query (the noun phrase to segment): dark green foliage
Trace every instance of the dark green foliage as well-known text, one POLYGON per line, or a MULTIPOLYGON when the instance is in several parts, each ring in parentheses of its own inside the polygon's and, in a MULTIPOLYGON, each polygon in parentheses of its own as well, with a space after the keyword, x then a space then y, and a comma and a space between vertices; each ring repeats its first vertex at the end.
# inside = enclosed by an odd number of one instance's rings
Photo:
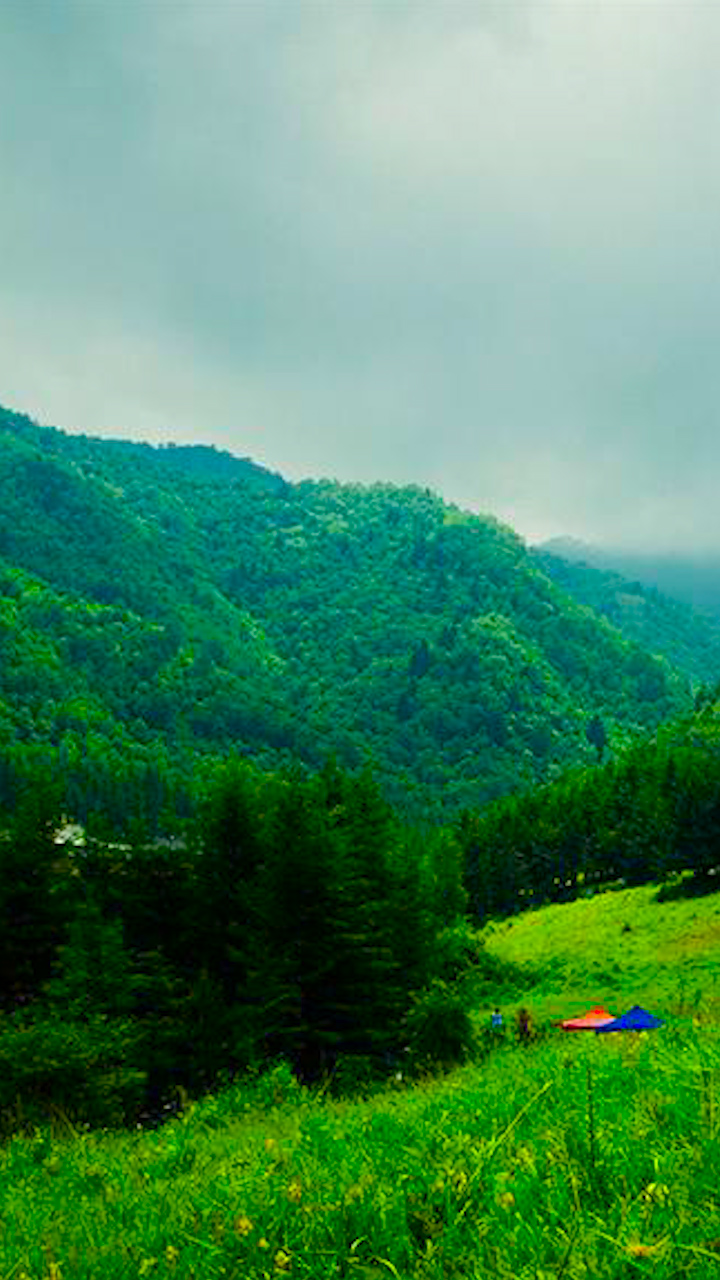
POLYGON ((145 1075, 134 1065, 136 1032, 130 1020, 109 1020, 90 1010, 81 1021, 73 1021, 49 1011, 38 1010, 33 1013, 0 1018, 0 1128, 6 1131, 48 1120, 67 1122, 84 1121, 97 1125, 120 1124, 137 1116, 144 1095, 145 1075))
POLYGON ((586 736, 588 741, 597 751, 598 760, 601 762, 607 745, 607 736, 602 719, 598 715, 594 715, 588 724, 586 730, 586 736))
POLYGON ((69 882, 61 851, 54 841, 55 826, 52 796, 41 785, 36 793, 26 791, 10 825, 0 836, 0 1007, 9 1010, 25 1005, 38 995, 43 984, 50 977, 54 955, 61 940, 69 909, 69 882))
POLYGON ((314 804, 309 783, 299 778, 280 786, 273 820, 272 853, 267 872, 266 898, 267 928, 270 976, 267 1007, 271 1022, 271 1043, 275 1050, 290 1057, 302 1077, 317 1078, 330 1064, 339 1033, 337 1018, 342 1008, 342 996, 335 983, 343 978, 335 940, 345 936, 347 927, 328 828, 318 804, 314 804))
POLYGON ((269 981, 264 982, 274 1048, 292 1059, 302 1077, 311 1079, 333 1069, 337 1057, 350 1054, 380 1059, 395 1042, 411 990, 427 981, 429 945, 423 943, 430 910, 415 866, 413 886, 408 883, 399 828, 368 774, 348 779, 335 770, 317 780, 296 777, 280 786, 276 802, 264 895, 266 906, 269 981))
POLYGON ((458 991, 437 978, 429 988, 418 995, 406 1020, 406 1028, 412 1063, 415 1069, 439 1065, 446 1066, 462 1061, 473 1053, 476 1045, 476 1035, 466 1001, 458 991))
POLYGON ((238 752, 265 767, 284 768, 291 758, 317 768, 331 753, 348 769, 372 757, 387 797, 408 813, 448 814, 545 779, 594 752, 584 733, 591 716, 600 716, 609 741, 680 710, 689 694, 664 664, 639 651, 552 585, 514 535, 489 518, 466 515, 424 490, 314 483, 289 485, 247 462, 211 450, 144 446, 67 436, 0 409, 0 800, 12 801, 19 785, 43 766, 62 778, 66 811, 132 837, 180 829, 193 808, 197 759, 238 752))
POLYGON ((247 987, 249 975, 257 969, 259 951, 263 945, 260 896, 267 854, 257 776, 239 762, 231 762, 213 785, 200 819, 201 852, 195 866, 195 887, 205 918, 196 921, 193 940, 196 963, 218 982, 226 1001, 234 1002, 239 991, 247 987))
MULTIPOLYGON (((693 680, 715 685, 720 677, 720 630, 717 565, 706 565, 706 592, 693 601, 692 583, 683 583, 683 568, 681 559, 674 560, 675 574, 667 572, 665 582, 660 574, 657 586, 652 586, 653 572, 643 574, 640 562, 619 560, 616 568, 598 562, 588 563, 576 558, 569 548, 567 557, 540 548, 533 552, 534 559, 551 580, 581 604, 588 606, 603 617, 628 639, 650 653, 660 655, 693 680), (715 616, 711 617, 705 612, 695 612, 692 603, 699 609, 708 608, 715 616)), ((670 560, 665 567, 671 569, 670 560)))
POLYGON ((668 724, 647 740, 631 745, 624 754, 595 767, 573 772, 556 783, 519 796, 502 799, 478 813, 464 813, 456 832, 463 849, 470 915, 476 919, 510 914, 536 903, 571 899, 595 884, 617 881, 631 886, 693 870, 698 882, 713 880, 720 866, 720 710, 707 704, 693 717, 668 724))
POLYGON ((56 970, 45 990, 46 998, 53 1011, 68 1019, 82 1021, 89 1011, 108 1019, 128 1017, 135 1009, 135 978, 133 962, 123 942, 121 919, 105 920, 95 904, 82 902, 69 926, 66 941, 57 949, 56 970))
MULTIPOLYGON (((0 930, 6 1014, 0 1021, 0 1064, 16 1057, 0 1100, 8 1126, 55 1112, 94 1123, 165 1115, 184 1093, 205 1091, 217 1082, 282 1056, 303 1080, 365 1081, 388 1075, 420 1017, 423 995, 439 973, 463 985, 454 967, 460 952, 449 941, 464 911, 459 846, 449 832, 414 833, 399 823, 367 769, 351 776, 332 763, 316 776, 296 770, 268 776, 237 760, 203 778, 201 804, 185 840, 122 842, 91 837, 77 844, 57 843, 60 817, 52 818, 46 804, 24 805, 4 838, 0 871, 0 930)), ((451 1054, 459 1022, 446 992, 442 1060, 451 1054)), ((437 992, 428 1008, 439 1018, 437 992)), ((425 1031, 416 1031, 426 1060, 425 1031)))

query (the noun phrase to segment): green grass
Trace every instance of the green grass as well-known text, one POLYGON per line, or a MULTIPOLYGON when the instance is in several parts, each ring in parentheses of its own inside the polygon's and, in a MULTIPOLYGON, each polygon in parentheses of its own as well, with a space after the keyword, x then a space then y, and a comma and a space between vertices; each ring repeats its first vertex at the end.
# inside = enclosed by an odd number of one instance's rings
POLYGON ((496 959, 533 968, 540 978, 529 997, 543 1017, 570 1016, 581 1012, 591 1004, 605 1002, 614 1013, 634 1003, 646 1004, 662 1015, 664 1010, 680 1020, 713 1021, 720 1018, 720 894, 659 904, 656 885, 602 894, 569 904, 550 906, 489 927, 485 933, 487 949, 496 959))
POLYGON ((251 1280, 281 1276, 378 1280, 382 1278, 548 1280, 708 1277, 720 1275, 720 1028, 710 999, 692 1016, 690 988, 697 982, 713 991, 719 956, 711 925, 720 919, 720 899, 654 905, 650 890, 641 889, 538 912, 493 930, 490 945, 500 958, 542 967, 543 981, 519 996, 542 1022, 553 1010, 574 1012, 614 990, 617 1008, 640 997, 669 1020, 664 1030, 639 1036, 547 1035, 524 1048, 507 1039, 486 1060, 407 1088, 400 1085, 366 1099, 341 1101, 303 1091, 282 1067, 254 1084, 230 1087, 154 1133, 42 1133, 12 1138, 0 1152, 0 1277, 4 1280, 123 1280, 137 1277, 251 1280), (598 976, 609 963, 619 968, 605 988, 598 976), (689 973, 687 993, 679 997, 682 969, 689 973))

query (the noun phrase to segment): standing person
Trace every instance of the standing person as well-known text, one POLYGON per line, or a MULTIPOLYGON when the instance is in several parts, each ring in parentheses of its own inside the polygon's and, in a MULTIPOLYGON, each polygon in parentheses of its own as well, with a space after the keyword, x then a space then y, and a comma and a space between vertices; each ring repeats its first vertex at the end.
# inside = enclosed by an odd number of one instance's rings
POLYGON ((517 1036, 520 1043, 527 1044, 531 1039, 533 1035, 532 1021, 530 1013, 526 1007, 523 1007, 518 1010, 516 1021, 517 1025, 517 1036))
POLYGON ((491 1016, 491 1028, 495 1034, 501 1034, 503 1027, 503 1020, 501 1012, 499 1008, 496 1006, 491 1016))

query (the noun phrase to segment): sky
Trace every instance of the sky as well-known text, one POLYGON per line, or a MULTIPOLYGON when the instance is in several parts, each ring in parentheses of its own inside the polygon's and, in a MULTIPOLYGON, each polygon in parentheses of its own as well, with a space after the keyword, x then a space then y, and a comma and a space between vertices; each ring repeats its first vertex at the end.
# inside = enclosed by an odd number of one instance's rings
POLYGON ((720 550, 720 243, 720 0, 77 0, 2 0, 0 21, 0 403, 67 430, 148 440, 216 444, 294 478, 421 484, 465 508, 494 514, 532 541, 562 534, 630 549, 720 550))

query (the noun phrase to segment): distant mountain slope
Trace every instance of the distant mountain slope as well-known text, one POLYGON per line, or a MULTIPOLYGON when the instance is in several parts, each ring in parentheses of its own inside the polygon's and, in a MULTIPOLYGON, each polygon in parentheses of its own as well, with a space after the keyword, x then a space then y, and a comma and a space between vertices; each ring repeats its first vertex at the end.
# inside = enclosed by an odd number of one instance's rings
POLYGON ((87 469, 94 462, 99 465, 117 463, 138 464, 142 469, 165 468, 192 478, 230 483, 241 481, 259 488, 278 491, 286 485, 284 478, 248 458, 240 458, 227 451, 204 445, 181 445, 172 443, 155 445, 123 439, 102 439, 81 434, 69 435, 55 428, 40 426, 25 415, 0 407, 0 430, 6 431, 16 442, 41 451, 45 455, 60 456, 67 461, 80 463, 87 469))
POLYGON ((702 553, 694 554, 686 553, 668 554, 634 553, 593 546, 569 537, 556 537, 541 545, 538 549, 572 562, 581 562, 602 570, 616 573, 630 581, 635 581, 689 605, 694 609, 720 620, 720 554, 702 553))
POLYGON ((585 726, 599 714, 611 736, 648 727, 685 706, 689 695, 683 681, 553 584, 514 534, 491 519, 464 514, 423 489, 319 483, 292 485, 249 468, 184 450, 160 449, 68 436, 9 413, 0 413, 0 544, 6 595, 16 599, 7 619, 10 645, 37 638, 22 660, 34 676, 32 692, 13 687, 5 665, 0 672, 0 696, 6 711, 6 758, 16 759, 22 743, 58 752, 88 777, 105 749, 119 759, 129 740, 153 770, 161 757, 186 770, 192 755, 240 749, 268 764, 296 758, 316 764, 333 754, 350 766, 371 757, 392 799, 416 809, 450 811, 539 779, 590 753, 585 726), (90 700, 93 735, 88 739, 81 714, 67 719, 63 690, 90 700))
POLYGON ((687 604, 670 598, 654 588, 636 580, 632 581, 609 569, 602 569, 576 559, 566 559, 539 548, 532 553, 536 563, 555 583, 580 603, 592 608, 614 626, 629 640, 665 659, 696 682, 717 685, 720 680, 720 621, 696 611, 687 604))

